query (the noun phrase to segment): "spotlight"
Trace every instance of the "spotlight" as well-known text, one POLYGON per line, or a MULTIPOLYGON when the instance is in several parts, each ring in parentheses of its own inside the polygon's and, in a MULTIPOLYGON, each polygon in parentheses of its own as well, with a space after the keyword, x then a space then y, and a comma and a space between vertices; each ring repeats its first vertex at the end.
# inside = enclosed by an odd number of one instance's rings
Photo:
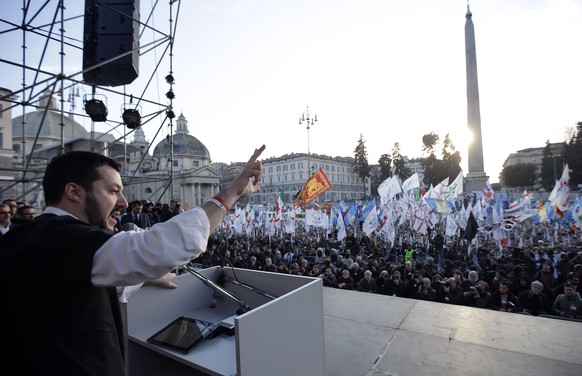
POLYGON ((95 99, 91 99, 86 101, 85 105, 85 109, 86 113, 90 116, 91 120, 95 122, 103 122, 107 120, 108 110, 105 104, 101 100, 95 99))
POLYGON ((165 77, 167 83, 169 84, 173 84, 174 82, 174 78, 172 74, 170 74, 165 77))
POLYGON ((171 119, 175 118, 175 114, 172 110, 168 110, 166 113, 168 118, 171 119))
POLYGON ((166 94, 166 97, 171 100, 175 98, 175 95, 171 89, 170 92, 169 90, 166 94))
POLYGON ((128 128, 131 129, 135 129, 141 126, 141 116, 139 112, 137 110, 133 109, 127 109, 123 111, 122 117, 123 121, 128 128))

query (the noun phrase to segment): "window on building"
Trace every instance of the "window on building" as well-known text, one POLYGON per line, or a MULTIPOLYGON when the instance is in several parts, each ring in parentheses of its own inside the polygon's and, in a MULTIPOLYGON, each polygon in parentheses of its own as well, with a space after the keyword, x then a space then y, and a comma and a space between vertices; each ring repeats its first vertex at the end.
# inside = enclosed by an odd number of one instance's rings
POLYGON ((295 170, 295 163, 291 163, 290 166, 290 170, 295 170))
POLYGON ((173 163, 174 168, 175 167, 179 166, 178 161, 179 160, 174 160, 173 163))
POLYGON ((272 166, 268 168, 268 172, 271 173, 273 173, 273 167, 272 166))
POLYGON ((199 167, 199 161, 193 161, 192 166, 195 167, 199 167))
POLYGON ((281 172, 281 166, 279 165, 280 166, 276 166, 276 172, 281 172))

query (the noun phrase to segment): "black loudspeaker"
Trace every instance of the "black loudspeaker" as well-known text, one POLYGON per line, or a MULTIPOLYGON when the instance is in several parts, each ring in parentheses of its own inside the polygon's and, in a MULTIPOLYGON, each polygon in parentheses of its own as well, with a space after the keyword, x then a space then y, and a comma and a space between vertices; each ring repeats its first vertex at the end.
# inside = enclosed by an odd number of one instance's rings
POLYGON ((129 84, 137 78, 139 73, 139 0, 85 0, 84 32, 83 67, 83 78, 85 83, 93 85, 114 86, 129 84))

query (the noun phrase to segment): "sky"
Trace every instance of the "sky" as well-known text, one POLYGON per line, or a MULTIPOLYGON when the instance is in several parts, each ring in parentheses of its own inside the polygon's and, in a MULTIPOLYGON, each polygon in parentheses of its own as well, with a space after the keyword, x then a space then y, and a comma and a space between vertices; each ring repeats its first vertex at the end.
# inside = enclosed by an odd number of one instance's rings
MULTIPOLYGON (((422 135, 433 132, 443 138, 448 134, 463 159, 461 166, 466 176, 468 143, 464 32, 467 1, 462 0, 198 0, 180 2, 172 59, 164 58, 154 78, 155 95, 161 102, 168 87, 163 78, 171 70, 176 80, 174 110, 187 118, 190 133, 206 145, 214 162, 245 161, 256 147, 266 144, 265 158, 296 152, 308 152, 331 156, 353 156, 360 136, 364 138, 369 164, 376 164, 382 153, 391 155, 395 142, 400 144, 401 154, 411 158, 422 157, 422 135), (308 108, 319 120, 308 130, 298 119, 308 108)), ((470 4, 475 31, 485 173, 496 183, 507 155, 522 149, 564 141, 568 130, 582 120, 582 0, 472 0, 470 4)), ((164 51, 157 50, 140 58, 140 81, 146 80, 164 51)), ((156 145, 170 130, 159 122, 144 125, 145 137, 156 145)), ((2 59, 21 60, 20 44, 15 41, 1 51, 2 59)), ((0 81, 1 87, 22 87, 17 74, 4 74, 0 81)), ((74 53, 67 56, 66 69, 76 73, 82 68, 74 53)), ((156 17, 156 27, 170 30, 166 13, 156 17)), ((55 69, 55 61, 48 58, 43 62, 47 70, 55 69)), ((141 0, 142 20, 151 2, 141 0)), ((96 130, 106 131, 108 124, 95 122, 96 130)), ((111 114, 117 112, 112 98, 111 114)), ((0 40, 15 37, 0 34, 0 40)), ((78 120, 88 128, 91 122, 78 120)), ((74 2, 67 9, 78 7, 74 2)))

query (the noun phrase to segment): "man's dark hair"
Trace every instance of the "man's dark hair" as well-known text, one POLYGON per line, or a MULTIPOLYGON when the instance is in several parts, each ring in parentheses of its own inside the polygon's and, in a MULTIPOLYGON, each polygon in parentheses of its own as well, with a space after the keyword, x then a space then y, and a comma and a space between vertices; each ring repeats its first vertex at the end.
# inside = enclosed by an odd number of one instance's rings
POLYGON ((23 211, 26 210, 30 209, 34 209, 34 207, 29 205, 22 205, 24 206, 20 206, 17 210, 17 215, 22 215, 23 211))
POLYGON ((119 172, 121 170, 119 164, 112 159, 103 155, 97 153, 82 151, 72 151, 52 158, 47 166, 43 180, 43 187, 46 205, 50 205, 58 203, 63 197, 65 185, 72 182, 79 185, 89 192, 91 190, 93 182, 102 178, 97 169, 102 166, 110 166, 119 172))

